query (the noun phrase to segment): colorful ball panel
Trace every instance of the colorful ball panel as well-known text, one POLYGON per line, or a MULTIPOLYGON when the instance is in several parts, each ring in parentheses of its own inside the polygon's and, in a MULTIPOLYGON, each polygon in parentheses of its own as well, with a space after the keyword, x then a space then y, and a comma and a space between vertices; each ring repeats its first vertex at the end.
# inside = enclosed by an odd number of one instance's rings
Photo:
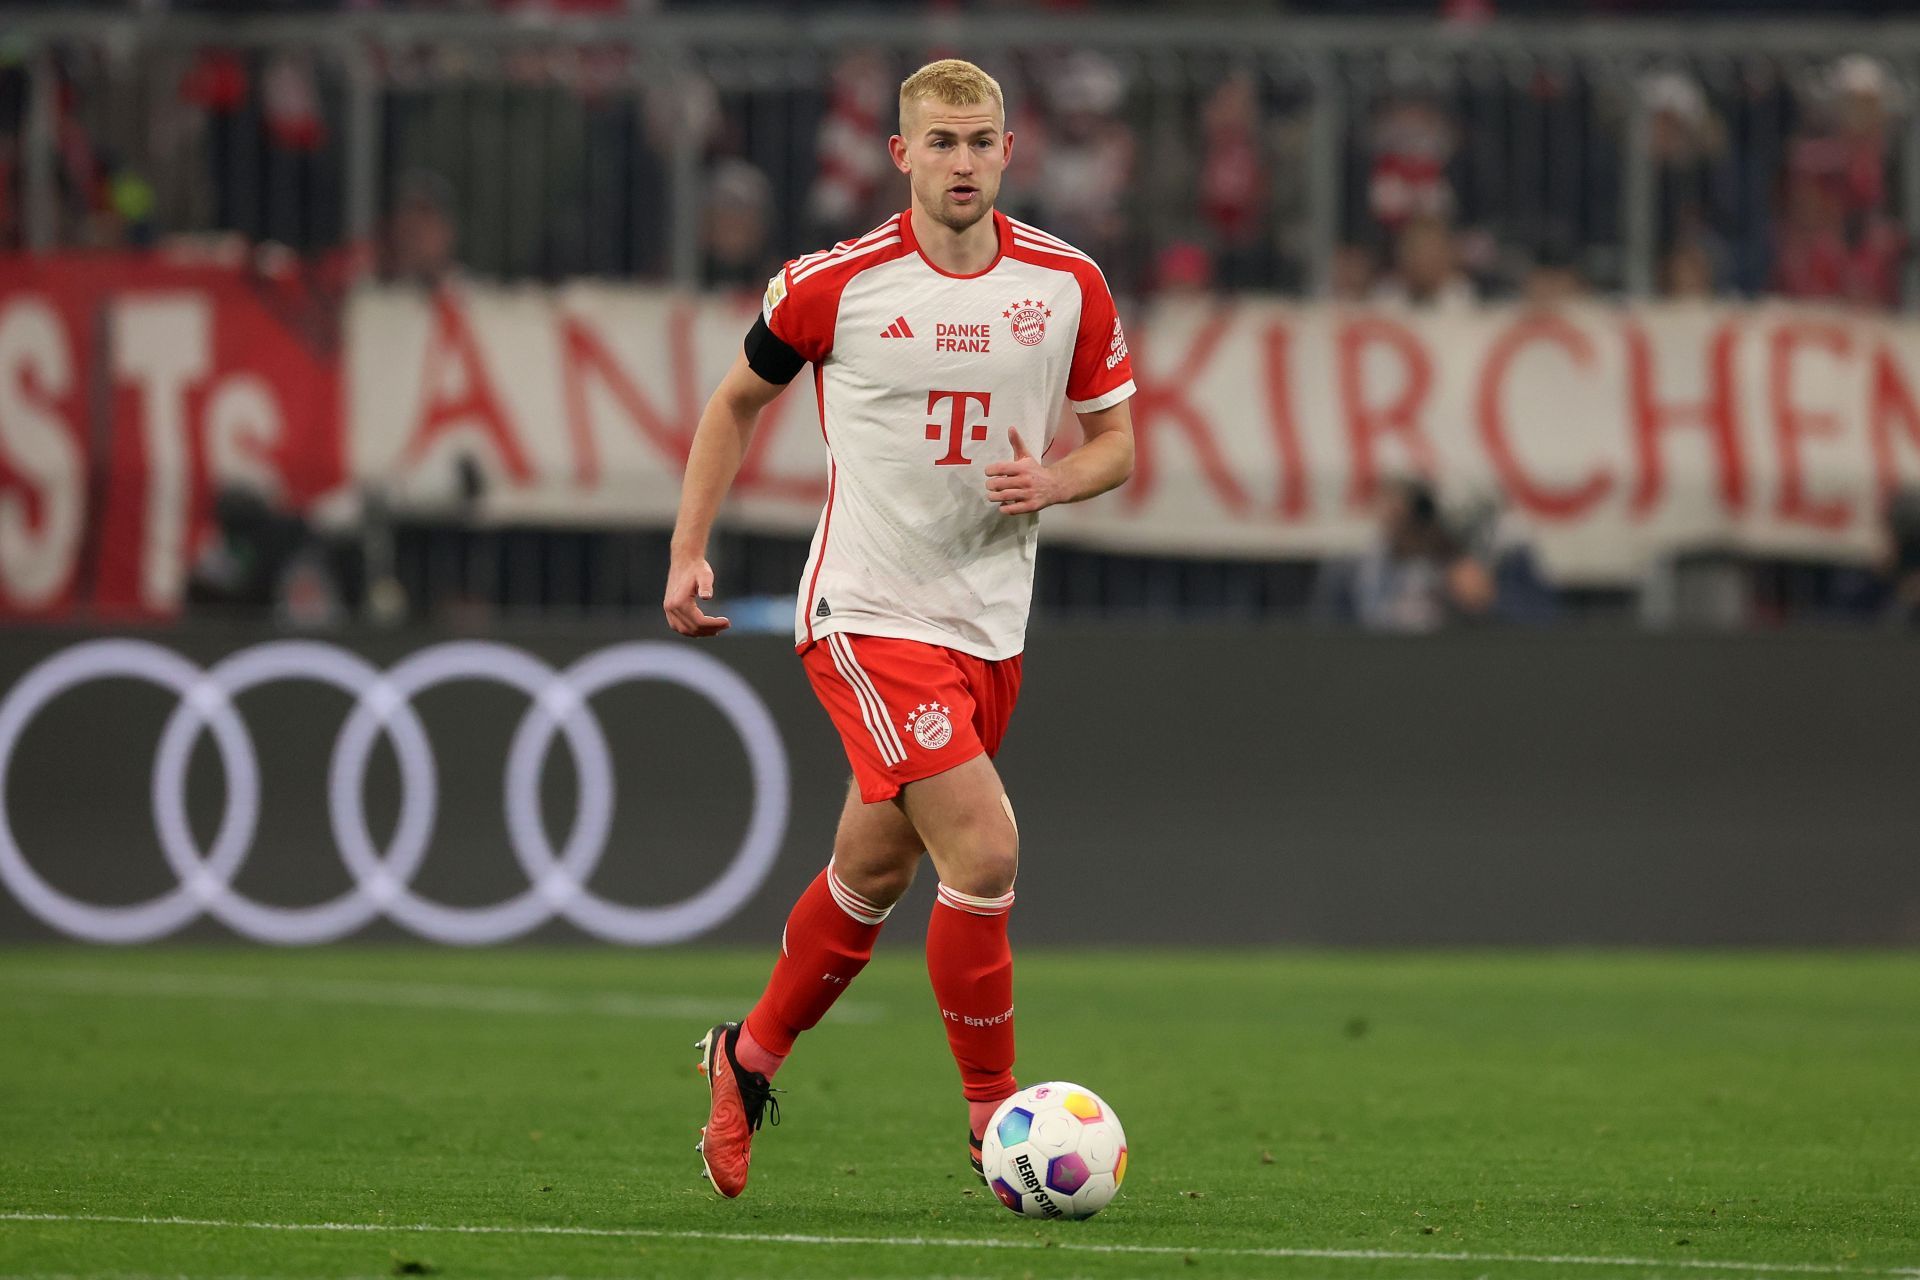
POLYGON ((1048 1188, 1069 1196, 1077 1192, 1090 1176, 1090 1171, 1084 1159, 1076 1153, 1055 1157, 1049 1164, 1046 1181, 1048 1188))
POLYGON ((1071 1092, 1066 1095, 1061 1105, 1069 1112, 1084 1121, 1098 1120, 1102 1114, 1099 1104, 1093 1097, 1083 1092, 1071 1092))
POLYGON ((1000 1144, 1004 1147, 1015 1146, 1028 1140, 1033 1118, 1032 1112, 1019 1108, 1014 1108, 1001 1119, 996 1131, 1000 1144))
POLYGON ((1120 1150, 1113 1175, 1116 1187, 1124 1180, 1127 1167, 1128 1157, 1127 1149, 1123 1146, 1120 1150))
POLYGON ((994 1179, 991 1185, 994 1192, 1004 1205, 1015 1212, 1022 1212, 1023 1208, 1019 1192, 1009 1185, 1004 1178, 994 1179))

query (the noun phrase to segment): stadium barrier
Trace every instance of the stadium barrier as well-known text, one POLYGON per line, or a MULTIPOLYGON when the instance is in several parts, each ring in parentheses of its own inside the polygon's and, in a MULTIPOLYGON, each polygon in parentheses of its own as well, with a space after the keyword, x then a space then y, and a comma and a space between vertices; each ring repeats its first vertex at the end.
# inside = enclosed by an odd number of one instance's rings
MULTIPOLYGON (((1131 404, 1138 447, 1134 477, 1113 498, 1048 513, 1048 539, 1122 552, 1312 559, 1364 549, 1385 479, 1423 474, 1455 505, 1491 504, 1511 516, 1500 536, 1532 542, 1553 581, 1587 585, 1631 585, 1662 557, 1702 548, 1864 563, 1880 552, 1880 498, 1920 475, 1920 325, 1805 307, 1583 306, 1557 311, 1496 307, 1421 311, 1249 302, 1164 303, 1130 317, 1127 332, 1140 391, 1131 404)), ((366 481, 392 485, 396 504, 448 502, 473 466, 484 474, 491 520, 672 524, 682 463, 707 392, 735 357, 754 310, 750 300, 694 301, 651 290, 581 285, 554 291, 476 290, 430 299, 404 291, 362 291, 352 303, 347 366, 351 470, 366 481)), ((765 414, 732 495, 732 518, 758 529, 811 533, 827 493, 818 412, 810 383, 786 394, 765 414)), ((996 422, 984 422, 1003 451, 1008 426, 1036 440, 1050 424, 996 422)), ((1078 426, 1063 412, 1059 446, 1073 444, 1078 426)))
MULTIPOLYGON (((1549 577, 1563 584, 1630 585, 1661 557, 1705 548, 1863 564, 1879 551, 1881 497, 1920 478, 1920 325, 1804 307, 1487 309, 1435 314, 1246 302, 1165 304, 1128 316, 1138 380, 1136 477, 1111 499, 1048 513, 1049 541, 1131 553, 1305 559, 1356 551, 1369 538, 1374 493, 1394 473, 1426 473, 1451 505, 1505 511, 1494 536, 1533 544, 1549 577)), ((480 523, 663 528, 671 524, 685 452, 706 393, 736 354, 753 301, 584 283, 552 289, 363 290, 341 309, 299 271, 273 278, 238 268, 103 255, 0 260, 0 615, 59 617, 81 610, 166 616, 178 611, 190 565, 208 543, 216 491, 236 485, 298 510, 324 507, 350 521, 363 494, 398 512, 443 513, 480 523)), ((810 386, 787 394, 765 416, 725 517, 734 528, 805 534, 824 496, 824 462, 810 386)))
MULTIPOLYGON (((1039 944, 1913 944, 1920 936, 1920 814, 1910 801, 1920 674, 1910 641, 1886 633, 1654 638, 1588 631, 1450 634, 1413 641, 1266 630, 1045 630, 1029 649, 1026 694, 1000 761, 1025 837, 1017 935, 1039 944)), ((0 634, 0 942, 246 938, 281 943, 400 939, 770 943, 792 899, 826 857, 847 774, 842 753, 787 644, 767 636, 700 644, 585 631, 475 642, 425 634, 354 634, 317 643, 262 632, 186 630, 157 642, 53 630, 0 634)), ((897 946, 918 936, 933 878, 925 874, 887 935, 897 946)))

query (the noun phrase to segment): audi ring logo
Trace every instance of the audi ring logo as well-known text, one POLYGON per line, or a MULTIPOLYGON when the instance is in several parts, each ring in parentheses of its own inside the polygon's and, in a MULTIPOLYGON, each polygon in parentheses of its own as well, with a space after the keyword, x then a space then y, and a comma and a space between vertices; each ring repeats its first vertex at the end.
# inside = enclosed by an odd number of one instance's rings
POLYGON ((559 670, 517 648, 494 642, 450 641, 415 652, 385 672, 337 645, 305 640, 271 641, 238 651, 204 670, 169 649, 138 639, 102 639, 76 644, 34 667, 0 701, 0 879, 31 912, 66 934, 92 942, 130 944, 165 938, 206 912, 251 940, 282 945, 318 944, 343 938, 383 915, 427 940, 462 945, 505 943, 558 916, 605 942, 656 946, 697 936, 729 918, 754 894, 777 857, 789 815, 789 770, 780 734, 764 703, 742 677, 712 657, 666 642, 611 645, 559 670), (51 886, 24 857, 6 803, 6 781, 24 731, 50 701, 76 686, 107 678, 136 678, 170 690, 180 699, 161 732, 152 773, 152 811, 162 851, 179 884, 153 899, 128 906, 83 902, 51 886), (664 905, 623 905, 599 897, 587 887, 609 844, 616 790, 614 760, 588 699, 611 686, 638 680, 660 680, 693 690, 716 706, 744 743, 754 795, 745 836, 717 878, 684 900, 664 905), (254 843, 260 808, 260 768, 252 738, 233 701, 241 692, 274 681, 314 681, 346 691, 355 702, 333 745, 326 784, 331 834, 353 884, 333 900, 294 908, 263 903, 238 894, 233 884, 254 843), (426 899, 409 887, 428 850, 439 804, 437 765, 412 699, 435 685, 462 680, 494 681, 526 693, 531 703, 512 734, 505 764, 504 819, 513 855, 529 881, 526 890, 504 902, 480 907, 452 906, 426 899), (186 776, 195 742, 210 731, 225 774, 225 802, 210 848, 200 849, 187 817, 186 776), (577 810, 562 847, 556 850, 541 819, 538 780, 556 736, 563 737, 577 776, 577 810), (371 834, 362 791, 375 741, 384 734, 396 755, 401 786, 399 817, 384 849, 371 834))

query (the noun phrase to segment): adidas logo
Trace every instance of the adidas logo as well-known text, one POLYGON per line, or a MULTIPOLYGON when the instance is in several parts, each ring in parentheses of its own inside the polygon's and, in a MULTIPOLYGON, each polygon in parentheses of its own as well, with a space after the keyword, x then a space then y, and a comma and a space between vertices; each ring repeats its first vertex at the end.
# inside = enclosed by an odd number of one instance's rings
POLYGON ((913 338, 914 335, 904 316, 900 316, 885 330, 883 330, 881 336, 888 338, 913 338))
POLYGON ((823 597, 819 601, 815 614, 820 618, 826 618, 830 616, 830 608, 827 599, 823 597))

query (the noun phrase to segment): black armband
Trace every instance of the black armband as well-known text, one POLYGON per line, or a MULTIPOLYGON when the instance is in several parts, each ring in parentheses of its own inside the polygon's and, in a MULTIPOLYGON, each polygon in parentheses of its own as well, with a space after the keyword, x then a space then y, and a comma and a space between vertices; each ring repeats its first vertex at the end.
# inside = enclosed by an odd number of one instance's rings
POLYGON ((744 353, 751 369, 769 383, 784 385, 792 381, 806 364, 805 358, 770 330, 764 317, 757 318, 744 343, 744 353))

